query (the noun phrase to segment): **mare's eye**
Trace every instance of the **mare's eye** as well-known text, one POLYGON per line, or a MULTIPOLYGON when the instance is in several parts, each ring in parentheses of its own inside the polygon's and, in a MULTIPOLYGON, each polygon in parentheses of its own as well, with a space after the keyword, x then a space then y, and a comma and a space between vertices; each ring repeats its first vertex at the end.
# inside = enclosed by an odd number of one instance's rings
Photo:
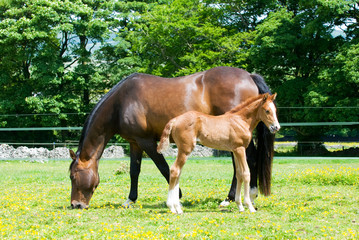
POLYGON ((268 114, 271 112, 268 110, 265 111, 267 115, 268 114))

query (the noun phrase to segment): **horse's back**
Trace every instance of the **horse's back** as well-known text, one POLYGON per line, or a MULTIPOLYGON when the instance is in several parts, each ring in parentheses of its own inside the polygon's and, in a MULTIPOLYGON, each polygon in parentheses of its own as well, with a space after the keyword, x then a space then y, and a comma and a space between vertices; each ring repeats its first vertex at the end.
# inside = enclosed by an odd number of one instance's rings
POLYGON ((253 96, 258 95, 258 90, 249 73, 241 69, 230 67, 218 67, 209 70, 182 77, 170 78, 164 78, 152 75, 144 74, 134 74, 127 78, 122 84, 118 86, 117 102, 121 105, 119 114, 122 133, 130 137, 135 134, 144 134, 160 136, 165 125, 169 120, 188 111, 196 111, 214 115, 222 114, 246 99, 253 96))
POLYGON ((258 95, 258 89, 256 85, 252 79, 250 74, 246 71, 242 69, 231 67, 219 67, 208 70, 206 74, 206 82, 208 86, 209 95, 211 96, 212 114, 215 115, 219 115, 224 113, 240 103, 251 97, 258 95))

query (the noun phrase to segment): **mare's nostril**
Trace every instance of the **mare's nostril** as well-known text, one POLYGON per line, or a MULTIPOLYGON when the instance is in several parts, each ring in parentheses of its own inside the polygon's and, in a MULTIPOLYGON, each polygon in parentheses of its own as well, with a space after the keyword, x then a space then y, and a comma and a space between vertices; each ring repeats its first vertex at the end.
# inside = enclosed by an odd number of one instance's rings
POLYGON ((71 204, 72 209, 84 209, 86 207, 85 204, 81 203, 82 202, 73 201, 71 204))
POLYGON ((87 209, 88 207, 86 204, 79 202, 78 203, 72 204, 71 205, 73 209, 87 209))
POLYGON ((77 204, 72 204, 72 208, 75 209, 83 209, 83 206, 79 203, 77 204))

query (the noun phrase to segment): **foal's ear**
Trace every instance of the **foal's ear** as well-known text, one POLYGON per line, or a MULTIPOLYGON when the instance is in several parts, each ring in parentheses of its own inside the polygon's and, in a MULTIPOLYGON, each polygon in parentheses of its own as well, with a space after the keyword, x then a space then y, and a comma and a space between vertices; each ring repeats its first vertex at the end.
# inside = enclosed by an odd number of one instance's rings
POLYGON ((69 150, 70 156, 73 160, 74 161, 76 161, 76 155, 73 150, 69 149, 71 150, 69 150))
POLYGON ((267 100, 269 96, 269 93, 265 93, 263 97, 262 101, 264 104, 267 100))
POLYGON ((274 101, 276 99, 277 93, 274 93, 271 97, 272 101, 274 101))

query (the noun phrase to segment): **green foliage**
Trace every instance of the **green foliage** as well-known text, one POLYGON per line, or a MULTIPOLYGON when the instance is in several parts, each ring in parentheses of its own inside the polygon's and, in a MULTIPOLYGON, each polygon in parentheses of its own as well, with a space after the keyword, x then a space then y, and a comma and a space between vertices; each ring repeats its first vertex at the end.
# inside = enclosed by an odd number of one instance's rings
MULTIPOLYGON (((94 105, 113 83, 107 81, 100 63, 103 61, 96 52, 101 51, 101 47, 110 37, 110 27, 115 18, 110 16, 113 11, 112 6, 106 1, 87 2, 79 1, 54 1, 43 0, 39 1, 11 1, 1 5, 0 20, 0 80, 3 90, 0 94, 0 114, 40 114, 24 119, 3 117, 2 126, 8 127, 27 126, 81 126, 85 119, 84 113, 89 112, 94 105)), ((61 141, 66 141, 63 135, 61 141)))
POLYGON ((176 76, 188 74, 208 69, 215 66, 232 65, 240 65, 246 54, 239 50, 245 43, 249 37, 249 33, 231 32, 222 26, 217 19, 219 11, 215 8, 211 7, 200 1, 195 0, 185 1, 176 0, 169 4, 158 5, 154 9, 143 16, 143 23, 138 25, 142 30, 132 36, 132 40, 134 43, 134 50, 138 52, 141 57, 144 64, 145 71, 154 74, 165 76, 176 76))
MULTIPOLYGON (((278 4, 277 9, 271 11, 261 24, 257 26, 254 46, 250 49, 249 68, 263 74, 274 91, 278 92, 278 105, 285 107, 319 107, 316 109, 280 109, 280 120, 284 122, 295 122, 358 121, 358 108, 329 108, 321 109, 320 107, 359 107, 357 96, 359 91, 356 74, 358 70, 355 64, 358 52, 354 51, 357 40, 349 36, 355 35, 353 29, 357 28, 357 22, 353 22, 350 18, 357 18, 355 11, 357 5, 350 1, 300 1, 298 2, 287 2, 290 4, 278 4), (336 29, 342 28, 344 24, 348 26, 340 35, 335 34, 336 29)), ((294 128, 297 132, 297 140, 306 141, 320 141, 327 128, 300 128, 294 128)))
MULTIPOLYGON (((194 0, 132 1, 97 1, 1 0, 0 5, 0 83, 2 87, 0 94, 0 127, 52 126, 81 126, 92 107, 112 86, 125 77, 137 71, 168 77, 189 74, 218 66, 236 66, 263 75, 273 91, 278 92, 278 107, 316 107, 316 109, 280 109, 279 116, 281 122, 324 121, 358 121, 359 44, 358 40, 359 28, 358 3, 353 0, 328 1, 324 0, 295 1, 255 0, 241 1, 194 0), (36 116, 8 117, 12 114, 37 114, 36 116)), ((322 128, 295 128, 298 140, 320 140, 322 135, 334 129, 322 128)), ((56 135, 55 140, 63 141, 67 138, 79 137, 63 133, 60 140, 56 135)), ((352 136, 352 128, 336 129, 352 136)), ((9 137, 1 133, 0 140, 9 137)), ((50 138, 54 133, 48 133, 44 138, 50 138)))

